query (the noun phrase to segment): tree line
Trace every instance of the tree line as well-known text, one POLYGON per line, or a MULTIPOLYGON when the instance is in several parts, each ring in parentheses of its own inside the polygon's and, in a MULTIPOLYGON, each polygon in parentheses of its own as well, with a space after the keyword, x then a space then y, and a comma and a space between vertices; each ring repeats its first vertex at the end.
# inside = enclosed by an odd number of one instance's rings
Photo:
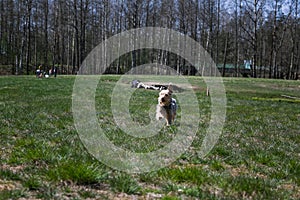
MULTIPOLYGON (((92 49, 107 38, 127 30, 144 27, 160 27, 169 28, 187 35, 201 44, 214 60, 224 76, 229 65, 232 69, 232 76, 241 76, 245 63, 250 64, 250 75, 254 77, 298 79, 300 74, 300 32, 298 0, 228 0, 224 1, 218 0, 0 0, 0 66, 14 74, 32 74, 40 64, 45 71, 57 66, 60 73, 75 74, 78 70, 82 62, 92 49)), ((125 73, 133 67, 147 63, 153 62, 174 67, 184 74, 193 75, 196 71, 183 59, 166 51, 158 50, 151 51, 135 51, 122 56, 110 66, 108 73, 125 73)))

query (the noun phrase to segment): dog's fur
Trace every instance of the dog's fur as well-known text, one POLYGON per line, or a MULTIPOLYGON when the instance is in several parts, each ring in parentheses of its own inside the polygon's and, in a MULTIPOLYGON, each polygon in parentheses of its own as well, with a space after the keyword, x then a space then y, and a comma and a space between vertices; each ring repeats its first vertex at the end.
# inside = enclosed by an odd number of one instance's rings
POLYGON ((177 108, 177 106, 176 99, 172 98, 172 92, 173 94, 172 86, 170 83, 168 87, 166 90, 162 90, 159 94, 158 100, 158 104, 156 110, 156 119, 159 120, 163 118, 166 120, 167 126, 171 125, 174 121, 176 116, 177 108))

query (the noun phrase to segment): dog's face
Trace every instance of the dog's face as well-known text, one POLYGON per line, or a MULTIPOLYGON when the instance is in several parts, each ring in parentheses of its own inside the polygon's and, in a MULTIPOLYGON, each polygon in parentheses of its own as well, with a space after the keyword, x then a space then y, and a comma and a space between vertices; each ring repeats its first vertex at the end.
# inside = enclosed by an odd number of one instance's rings
POLYGON ((172 90, 170 89, 166 89, 168 90, 163 90, 159 93, 158 102, 160 106, 169 106, 172 100, 172 90))
POLYGON ((166 120, 167 126, 171 125, 174 122, 176 114, 177 107, 176 100, 172 98, 172 95, 173 91, 171 85, 170 83, 168 88, 169 89, 163 90, 159 93, 157 109, 156 110, 156 119, 159 120, 163 118, 166 120))

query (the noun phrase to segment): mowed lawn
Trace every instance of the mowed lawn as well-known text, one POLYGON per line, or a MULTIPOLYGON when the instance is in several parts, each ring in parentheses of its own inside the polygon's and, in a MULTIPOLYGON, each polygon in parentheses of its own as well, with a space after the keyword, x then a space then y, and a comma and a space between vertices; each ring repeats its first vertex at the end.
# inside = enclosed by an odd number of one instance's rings
MULTIPOLYGON (((197 96, 200 113, 199 129, 192 144, 184 154, 169 166, 160 170, 141 174, 129 174, 112 169, 101 163, 87 152, 78 135, 74 124, 72 110, 72 95, 75 76, 60 76, 56 78, 38 79, 33 76, 2 76, 0 82, 0 199, 165 199, 300 199, 300 81, 232 78, 223 78, 227 100, 227 117, 222 134, 211 152, 204 158, 197 156, 209 123, 211 111, 210 97, 206 96, 206 85, 201 77, 187 77, 197 96)), ((162 129, 160 133, 148 139, 128 137, 116 125, 110 108, 112 91, 121 76, 102 75, 96 93, 96 108, 98 120, 107 136, 114 144, 131 151, 150 152, 167 144, 177 133, 177 125, 162 129)), ((133 120, 144 125, 150 122, 149 110, 157 101, 158 91, 140 89, 132 93, 129 108, 133 120)), ((179 120, 181 111, 179 106, 179 120)))

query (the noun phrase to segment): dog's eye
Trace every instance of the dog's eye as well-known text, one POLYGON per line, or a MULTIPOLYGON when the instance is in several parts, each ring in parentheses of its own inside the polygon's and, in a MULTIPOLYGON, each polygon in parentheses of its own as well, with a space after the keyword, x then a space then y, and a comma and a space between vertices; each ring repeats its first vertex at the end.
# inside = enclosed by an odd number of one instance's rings
POLYGON ((167 97, 170 95, 166 94, 164 95, 167 97))

